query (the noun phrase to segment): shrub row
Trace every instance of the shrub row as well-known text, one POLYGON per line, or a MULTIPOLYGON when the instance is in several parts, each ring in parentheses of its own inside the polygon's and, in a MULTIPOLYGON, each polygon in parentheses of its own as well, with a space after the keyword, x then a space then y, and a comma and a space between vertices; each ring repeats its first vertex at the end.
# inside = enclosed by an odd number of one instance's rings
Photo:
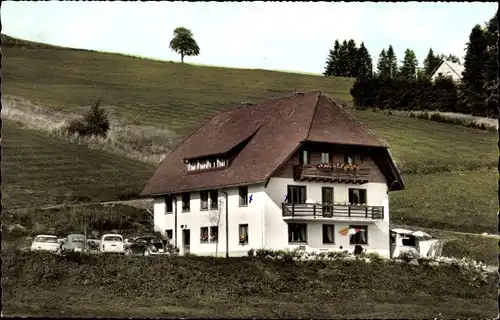
MULTIPOLYGON (((415 118, 432 121, 445 124, 458 125, 479 130, 493 132, 497 132, 497 127, 495 126, 488 125, 471 120, 459 119, 461 118, 450 116, 442 115, 439 111, 435 112, 423 111, 425 112, 413 112, 411 111, 407 113, 407 116, 411 118, 415 118)), ((389 109, 387 113, 389 115, 394 115, 389 109)), ((373 110, 375 113, 377 109, 374 108, 373 110)))
POLYGON ((456 263, 434 265, 431 260, 427 265, 423 259, 421 263, 375 259, 367 263, 365 258, 345 258, 317 259, 312 261, 277 258, 284 252, 276 253, 267 252, 263 259, 259 256, 226 259, 210 257, 180 257, 172 256, 144 258, 107 255, 87 255, 78 253, 62 256, 41 252, 37 253, 8 250, 2 250, 4 288, 11 290, 21 290, 35 286, 40 290, 67 290, 74 287, 80 290, 106 292, 122 297, 156 297, 160 295, 175 296, 184 299, 196 299, 204 290, 214 299, 232 299, 244 296, 264 296, 271 297, 281 292, 287 292, 303 302, 322 294, 332 299, 339 298, 354 298, 360 290, 375 290, 440 296, 445 295, 466 298, 481 298, 494 289, 494 274, 488 273, 481 274, 472 268, 468 268, 456 263), (264 258, 274 254, 274 259, 264 258))
POLYGON ((434 81, 424 78, 416 80, 394 79, 382 79, 373 77, 367 78, 357 79, 350 91, 356 108, 362 109, 366 109, 375 107, 381 109, 431 110, 436 110, 444 112, 454 112, 488 117, 497 115, 496 107, 492 108, 485 103, 476 105, 474 109, 461 98, 461 94, 457 85, 451 78, 439 78, 434 81))

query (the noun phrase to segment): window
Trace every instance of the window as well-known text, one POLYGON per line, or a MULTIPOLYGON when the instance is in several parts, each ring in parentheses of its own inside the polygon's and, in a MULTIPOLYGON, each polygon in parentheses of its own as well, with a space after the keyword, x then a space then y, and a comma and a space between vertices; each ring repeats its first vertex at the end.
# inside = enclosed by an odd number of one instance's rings
POLYGON ((239 225, 239 243, 242 244, 248 244, 248 224, 243 224, 239 225))
POLYGON ((172 213, 173 211, 173 197, 169 195, 165 197, 165 204, 166 206, 165 213, 172 213))
POLYGON ((165 230, 165 232, 167 240, 169 240, 173 238, 173 230, 171 229, 167 229, 169 230, 165 230))
POLYGON ((209 241, 209 233, 208 235, 209 228, 207 227, 201 227, 200 230, 200 242, 204 243, 209 241))
POLYGON ((309 154, 307 150, 302 150, 301 154, 300 155, 299 162, 300 164, 304 164, 306 165, 310 163, 310 161, 309 154))
POLYGON ((304 204, 306 201, 306 187, 304 186, 288 186, 287 195, 287 197, 288 203, 293 204, 291 203, 300 204, 304 204))
POLYGON ((218 191, 216 190, 211 190, 210 193, 210 208, 213 209, 217 209, 218 207, 218 191))
POLYGON ((355 156, 350 154, 345 154, 344 157, 344 163, 350 164, 354 164, 355 162, 355 156))
POLYGON ((212 158, 207 158, 209 159, 192 160, 188 160, 188 171, 207 170, 209 169, 222 168, 227 166, 228 162, 226 159, 212 158))
POLYGON ((213 226, 211 227, 210 228, 210 242, 218 242, 218 226, 213 226))
POLYGON ((210 162, 210 168, 216 168, 217 166, 217 161, 215 159, 211 159, 210 162))
POLYGON ((327 224, 323 225, 323 244, 334 244, 334 225, 325 225, 327 224))
POLYGON ((365 244, 365 246, 368 242, 367 241, 367 226, 350 226, 350 231, 349 229, 350 237, 350 244, 358 245, 365 244))
POLYGON ((329 215, 333 214, 334 194, 334 189, 331 187, 322 187, 322 209, 324 214, 329 214, 329 215))
POLYGON ((347 201, 351 204, 367 204, 367 200, 366 189, 351 189, 350 187, 349 192, 349 201, 347 201))
POLYGON ((329 153, 322 153, 321 156, 321 163, 330 163, 330 158, 329 153))
POLYGON ((201 191, 200 194, 200 202, 201 200, 200 209, 203 210, 208 210, 208 191, 201 191))
POLYGON ((289 224, 288 225, 288 239, 290 243, 297 242, 303 243, 307 241, 307 224, 291 223, 289 224))
POLYGON ((244 186, 245 187, 239 187, 239 206, 247 206, 248 204, 248 187, 244 186))
POLYGON ((182 211, 185 212, 189 212, 190 210, 190 193, 183 193, 182 196, 182 211))

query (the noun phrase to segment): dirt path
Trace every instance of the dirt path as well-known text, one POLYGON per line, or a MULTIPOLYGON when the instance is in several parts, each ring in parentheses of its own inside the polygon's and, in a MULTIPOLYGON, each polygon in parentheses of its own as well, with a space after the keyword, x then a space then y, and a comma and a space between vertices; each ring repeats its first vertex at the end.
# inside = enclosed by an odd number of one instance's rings
POLYGON ((47 210, 59 208, 72 207, 82 207, 94 205, 105 205, 120 204, 127 205, 143 209, 152 209, 153 205, 153 200, 149 199, 136 199, 132 200, 109 201, 101 202, 88 202, 72 204, 63 204, 46 206, 17 208, 11 209, 7 209, 5 210, 13 213, 36 208, 42 210, 47 210))

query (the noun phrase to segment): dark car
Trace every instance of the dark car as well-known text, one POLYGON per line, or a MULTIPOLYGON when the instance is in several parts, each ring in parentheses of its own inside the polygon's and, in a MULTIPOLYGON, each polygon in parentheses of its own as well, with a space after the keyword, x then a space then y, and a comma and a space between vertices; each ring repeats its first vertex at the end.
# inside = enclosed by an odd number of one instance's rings
POLYGON ((165 248, 163 243, 158 237, 152 236, 144 236, 140 237, 136 237, 132 242, 125 243, 125 255, 142 255, 144 256, 165 254, 165 248))

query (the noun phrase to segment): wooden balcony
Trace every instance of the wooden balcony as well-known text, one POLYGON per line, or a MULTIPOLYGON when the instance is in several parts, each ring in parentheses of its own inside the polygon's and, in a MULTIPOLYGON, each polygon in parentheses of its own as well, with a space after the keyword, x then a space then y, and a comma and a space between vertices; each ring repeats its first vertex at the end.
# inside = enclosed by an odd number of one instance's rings
POLYGON ((294 168, 294 180, 299 181, 307 180, 312 181, 334 182, 347 183, 357 183, 361 184, 369 182, 370 178, 370 168, 360 168, 356 170, 351 170, 347 171, 341 168, 319 168, 315 165, 295 165, 294 168))
POLYGON ((282 203, 282 213, 283 217, 300 218, 337 218, 335 217, 344 218, 361 218, 378 220, 384 218, 384 206, 350 205, 343 205, 311 204, 296 204, 282 203))

